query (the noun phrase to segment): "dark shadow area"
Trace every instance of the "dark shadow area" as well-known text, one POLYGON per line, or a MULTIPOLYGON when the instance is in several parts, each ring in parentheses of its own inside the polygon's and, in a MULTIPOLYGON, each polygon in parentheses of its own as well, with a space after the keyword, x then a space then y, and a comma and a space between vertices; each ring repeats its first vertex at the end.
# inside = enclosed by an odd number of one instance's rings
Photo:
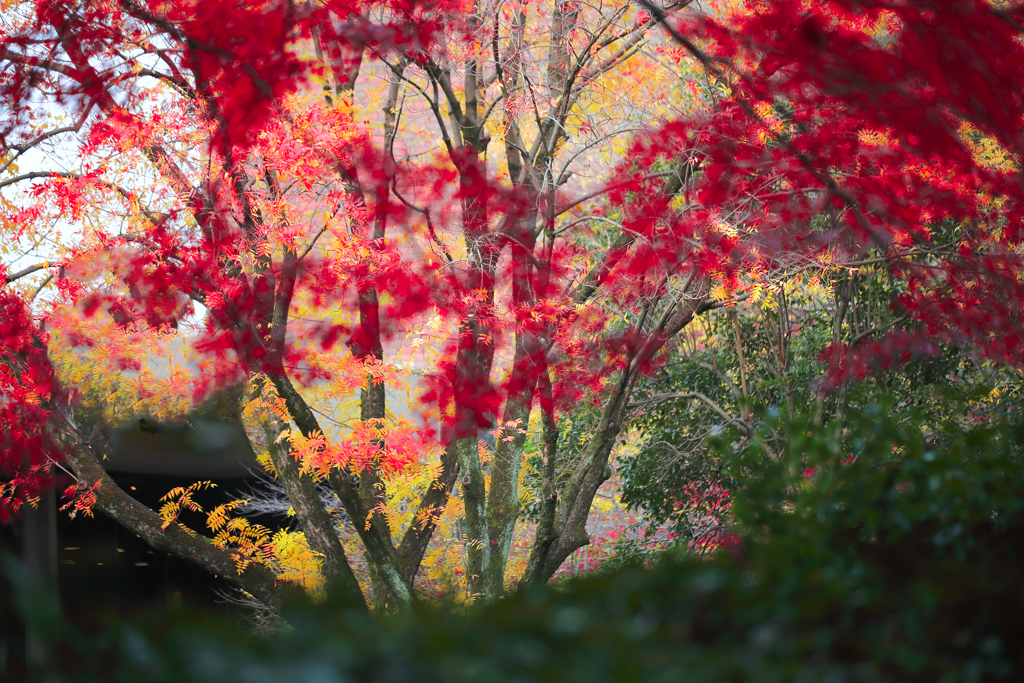
MULTIPOLYGON (((10 525, 0 525, 0 550, 20 559, 29 575, 41 581, 49 580, 57 586, 62 623, 87 637, 99 634, 114 620, 132 620, 149 611, 184 608, 191 612, 231 619, 241 611, 224 597, 237 592, 225 577, 214 576, 198 566, 151 548, 148 544, 102 513, 72 518, 57 509, 52 494, 43 498, 38 508, 24 510, 21 519, 10 525)), ((75 655, 42 645, 19 616, 12 582, 0 577, 0 681, 24 680, 30 661, 51 660, 75 655)), ((260 483, 254 476, 210 479, 216 486, 193 494, 205 513, 182 511, 180 521, 197 532, 208 534, 205 512, 246 494, 260 483)), ((186 487, 196 482, 197 477, 111 472, 115 481, 141 503, 159 512, 162 496, 175 487, 186 487)), ((281 519, 259 514, 250 519, 271 529, 281 527, 281 519)))

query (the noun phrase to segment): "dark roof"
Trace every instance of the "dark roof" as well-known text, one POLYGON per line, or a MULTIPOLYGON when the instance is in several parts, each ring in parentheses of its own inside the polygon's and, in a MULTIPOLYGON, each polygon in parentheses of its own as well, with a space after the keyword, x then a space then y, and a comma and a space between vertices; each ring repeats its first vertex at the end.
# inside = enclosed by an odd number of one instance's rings
POLYGON ((210 478, 237 477, 251 476, 251 470, 260 467, 240 421, 221 421, 196 418, 185 422, 169 424, 157 423, 141 419, 117 430, 110 437, 112 451, 103 464, 108 471, 210 478))

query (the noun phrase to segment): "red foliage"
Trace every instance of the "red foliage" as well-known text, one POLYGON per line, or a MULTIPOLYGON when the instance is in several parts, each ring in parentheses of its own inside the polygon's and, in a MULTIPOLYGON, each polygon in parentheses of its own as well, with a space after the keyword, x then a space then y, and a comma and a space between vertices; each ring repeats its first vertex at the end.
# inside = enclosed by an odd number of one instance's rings
MULTIPOLYGON (((140 144, 180 195, 179 213, 155 219, 142 235, 102 237, 127 296, 85 289, 72 278, 61 279, 61 293, 90 312, 107 310, 124 325, 140 319, 154 326, 175 324, 197 300, 209 311, 199 349, 218 359, 224 379, 255 371, 318 378, 320 369, 305 369, 301 344, 314 341, 328 347, 343 339, 357 358, 378 358, 382 344, 434 309, 456 328, 435 371, 426 377, 424 398, 447 416, 444 439, 491 427, 509 394, 534 387, 539 372, 554 371, 553 406, 563 407, 600 392, 614 372, 631 365, 653 368, 668 335, 631 328, 609 334, 611 317, 576 305, 579 282, 571 261, 581 256, 565 241, 544 247, 514 219, 540 204, 487 175, 471 150, 455 150, 449 167, 420 166, 398 173, 369 136, 354 133, 325 146, 292 134, 303 122, 278 118, 280 102, 309 76, 295 46, 315 32, 330 46, 330 67, 342 75, 364 48, 428 65, 432 39, 443 27, 464 25, 456 3, 388 2, 389 24, 370 22, 367 2, 329 2, 315 9, 284 1, 239 5, 212 0, 133 2, 39 0, 35 18, 23 31, 2 36, 0 88, 7 138, 27 128, 32 99, 47 87, 70 112, 102 111, 89 136, 90 148, 148 139, 164 120, 140 120, 117 105, 139 76, 123 68, 99 68, 121 46, 165 41, 182 47, 164 73, 175 88, 198 84, 212 152, 224 165, 197 186, 187 183, 153 144, 140 144), (363 178, 383 196, 352 198, 352 215, 364 212, 349 236, 357 247, 337 255, 288 256, 258 271, 238 266, 261 238, 237 196, 237 170, 263 161, 252 150, 274 135, 292 138, 294 158, 316 157, 341 180, 363 178), (452 203, 475 207, 463 217, 469 263, 453 263, 428 216, 387 194, 414 176, 435 216, 453 211, 452 203), (287 304, 297 288, 319 305, 337 305, 359 318, 352 325, 325 321, 294 337, 272 321, 281 296, 287 304), (525 330, 541 341, 501 384, 491 380, 495 346, 525 330), (373 233, 380 215, 408 228, 408 243, 373 233), (195 232, 171 227, 186 214, 195 232)), ((860 258, 868 249, 882 249, 908 287, 899 304, 921 331, 824 351, 834 382, 849 381, 945 343, 972 344, 988 357, 1020 365, 1024 339, 1021 253, 1024 183, 1020 171, 1024 110, 1024 9, 995 7, 983 0, 779 2, 755 3, 727 24, 702 16, 674 28, 731 94, 708 113, 664 123, 638 138, 604 190, 608 209, 622 216, 622 234, 633 237, 602 255, 587 286, 601 287, 611 303, 631 311, 664 291, 666 274, 707 280, 735 293, 744 274, 834 249, 839 260, 860 258), (955 255, 927 265, 906 255, 933 244, 944 223, 970 226, 955 255), (659 163, 685 158, 692 174, 685 210, 663 192, 659 163), (983 164, 964 139, 963 123, 998 142, 1017 163, 1007 168, 983 164), (724 220, 742 224, 742 238, 718 227, 724 220)), ((60 450, 48 435, 60 401, 46 355, 46 337, 16 294, 0 291, 0 466, 10 481, 0 505, 5 516, 47 483, 46 465, 60 450)), ((94 174, 48 182, 37 187, 73 217, 87 189, 102 187, 94 174)))
POLYGON ((46 355, 46 336, 38 331, 31 319, 28 309, 20 299, 5 292, 0 292, 0 521, 6 522, 27 502, 33 501, 52 481, 50 465, 60 457, 59 445, 55 442, 48 424, 52 418, 50 407, 57 391, 52 369, 46 355))

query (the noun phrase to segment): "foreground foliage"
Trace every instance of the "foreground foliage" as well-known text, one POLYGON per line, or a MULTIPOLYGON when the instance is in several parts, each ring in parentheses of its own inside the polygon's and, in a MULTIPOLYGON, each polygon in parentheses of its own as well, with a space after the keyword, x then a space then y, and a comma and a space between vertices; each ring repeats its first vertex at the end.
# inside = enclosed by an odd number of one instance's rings
POLYGON ((231 635, 222 623, 199 625, 178 615, 111 631, 105 646, 87 650, 107 667, 115 665, 124 680, 167 681, 361 680, 394 681, 956 681, 1019 680, 1024 664, 1016 645, 1024 636, 1024 470, 1019 466, 1024 429, 1004 423, 968 430, 952 427, 925 434, 888 417, 890 406, 876 404, 849 416, 849 435, 840 441, 809 431, 807 417, 773 425, 789 434, 789 448, 781 461, 765 461, 756 438, 741 452, 727 455, 732 475, 744 483, 735 501, 737 542, 706 561, 664 558, 648 568, 633 566, 552 587, 531 586, 500 602, 457 613, 420 606, 383 620, 372 620, 351 601, 284 609, 289 625, 269 641, 256 639, 242 629, 231 635))

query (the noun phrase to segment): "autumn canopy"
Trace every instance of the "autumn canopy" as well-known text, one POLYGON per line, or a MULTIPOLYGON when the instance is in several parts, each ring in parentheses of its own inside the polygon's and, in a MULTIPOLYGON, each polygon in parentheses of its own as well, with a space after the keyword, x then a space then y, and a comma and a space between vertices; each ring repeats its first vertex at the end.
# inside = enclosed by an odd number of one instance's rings
MULTIPOLYGON (((252 597, 273 606, 281 577, 313 588, 326 577, 380 605, 403 606, 439 571, 450 528, 459 527, 459 571, 471 595, 498 596, 517 582, 547 581, 589 539, 585 524, 598 489, 612 475, 611 453, 631 430, 633 390, 707 313, 784 296, 786 278, 829 278, 875 264, 901 284, 891 306, 902 323, 855 336, 837 334, 819 353, 827 372, 814 390, 822 400, 867 376, 955 346, 1009 367, 1021 366, 1024 220, 1024 9, 984 0, 655 3, 508 0, 249 2, 214 0, 4 0, 0 29, 0 411, 0 517, 8 519, 48 487, 59 486, 68 512, 103 512, 155 546, 234 579, 252 597), (172 421, 228 390, 239 395, 237 414, 265 468, 280 482, 302 532, 273 534, 224 507, 210 513, 208 529, 187 530, 175 515, 191 504, 187 490, 174 492, 163 512, 142 507, 103 470, 111 431, 140 418, 172 421), (562 418, 583 402, 599 414, 574 459, 558 459, 562 418), (538 434, 535 467, 526 467, 531 429, 538 434), (515 561, 512 547, 525 534, 528 550, 515 561)), ((728 419, 753 436, 747 413, 728 419)))

